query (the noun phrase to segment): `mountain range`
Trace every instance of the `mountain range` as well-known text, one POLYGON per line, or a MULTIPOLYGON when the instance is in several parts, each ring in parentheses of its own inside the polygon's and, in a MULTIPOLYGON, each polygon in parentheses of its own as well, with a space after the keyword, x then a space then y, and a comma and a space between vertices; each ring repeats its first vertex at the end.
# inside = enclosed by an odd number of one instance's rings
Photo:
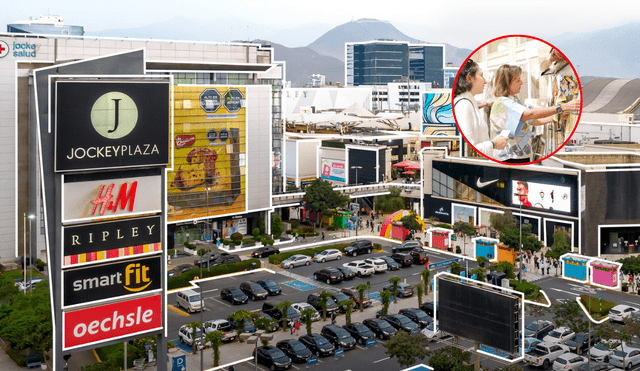
MULTIPOLYGON (((204 41, 226 41, 251 40, 255 41, 268 40, 274 49, 274 60, 279 61, 286 61, 286 80, 290 81, 293 87, 304 86, 311 74, 324 74, 327 82, 344 83, 344 43, 349 42, 361 42, 379 39, 389 39, 414 43, 426 42, 445 45, 445 60, 458 67, 473 50, 462 48, 458 48, 445 42, 446 40, 421 40, 404 34, 389 22, 365 18, 345 23, 323 32, 328 26, 321 24, 307 24, 299 29, 277 30, 268 25, 249 24, 244 20, 229 17, 218 19, 215 23, 208 20, 177 18, 168 21, 135 28, 94 31, 86 31, 86 35, 137 38, 204 41), (220 25, 236 25, 223 27, 220 25), (291 45, 306 45, 296 47, 291 45)), ((566 55, 581 75, 622 78, 639 78, 640 64, 635 45, 640 38, 640 23, 631 23, 623 26, 581 34, 569 33, 562 34, 547 40, 566 55)))

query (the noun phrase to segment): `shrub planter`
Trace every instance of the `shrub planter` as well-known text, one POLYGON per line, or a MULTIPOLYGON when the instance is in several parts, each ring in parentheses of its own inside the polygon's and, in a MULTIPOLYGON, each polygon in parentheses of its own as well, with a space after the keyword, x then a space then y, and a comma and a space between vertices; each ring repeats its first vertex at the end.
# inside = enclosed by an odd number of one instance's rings
POLYGON ((629 287, 627 285, 623 285, 622 288, 622 292, 627 292, 629 291, 629 287))

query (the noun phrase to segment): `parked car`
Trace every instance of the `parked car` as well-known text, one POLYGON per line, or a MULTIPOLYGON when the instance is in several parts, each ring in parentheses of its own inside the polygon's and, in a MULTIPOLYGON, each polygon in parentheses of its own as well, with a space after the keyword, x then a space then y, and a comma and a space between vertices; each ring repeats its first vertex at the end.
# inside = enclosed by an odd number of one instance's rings
POLYGON ((313 356, 313 354, 303 343, 296 339, 287 339, 277 342, 276 346, 286 354, 293 362, 298 363, 306 363, 307 360, 313 356))
POLYGON ((367 340, 375 339, 376 335, 366 326, 364 324, 355 322, 356 323, 352 323, 344 325, 343 328, 356 340, 358 344, 365 344, 367 340))
POLYGON ((282 288, 276 283, 272 280, 268 279, 269 280, 263 280, 255 281, 266 290, 270 296, 273 296, 278 295, 282 293, 282 288))
POLYGON ((227 255, 222 255, 217 259, 213 262, 212 261, 211 266, 217 266, 219 265, 233 263, 241 261, 241 259, 239 255, 233 254, 225 254, 227 255))
POLYGON ((636 365, 640 364, 640 349, 626 346, 625 345, 624 350, 617 350, 614 354, 610 356, 609 362, 610 364, 623 369, 630 370, 636 365))
POLYGON ((438 321, 433 321, 435 322, 431 322, 428 326, 421 330, 421 333, 431 340, 437 339, 441 339, 449 335, 438 328, 437 331, 435 329, 437 325, 438 321))
MULTIPOLYGON (((413 289, 411 285, 407 283, 399 283, 397 287, 397 290, 395 294, 398 298, 410 297, 414 294, 413 289)), ((394 285, 390 284, 383 287, 382 290, 387 291, 393 291, 393 286, 394 285)))
MULTIPOLYGON (((362 306, 360 302, 359 293, 358 291, 352 288, 344 288, 340 291, 354 301, 356 304, 356 309, 360 309, 362 306)), ((363 304, 365 308, 370 306, 373 304, 373 300, 369 298, 365 295, 364 297, 363 304)))
POLYGON ((536 345, 541 342, 541 340, 536 338, 525 338, 524 341, 524 351, 525 353, 529 353, 535 346, 536 345))
POLYGON ((262 247, 255 250, 250 255, 254 258, 262 258, 267 257, 274 254, 279 254, 280 250, 271 245, 267 245, 267 246, 262 247))
POLYGON ((399 270, 401 266, 400 264, 390 257, 388 256, 381 256, 380 259, 384 260, 387 265, 387 269, 390 271, 399 270))
POLYGON ((272 370, 281 369, 279 370, 284 370, 290 367, 292 363, 292 361, 289 357, 285 355, 283 351, 278 348, 274 346, 262 346, 253 351, 254 358, 255 356, 258 363, 262 364, 268 367, 272 370))
POLYGON ((397 252, 399 253, 394 253, 389 257, 398 263, 401 267, 408 267, 412 265, 413 263, 413 258, 410 253, 406 252, 397 252))
POLYGON ((597 334, 595 328, 591 333, 591 343, 589 343, 589 334, 585 332, 580 332, 571 337, 566 343, 566 344, 570 349, 571 352, 576 353, 576 348, 579 348, 581 354, 586 352, 590 347, 599 342, 600 338, 597 334))
POLYGON ((363 259, 367 264, 372 265, 374 268, 375 273, 383 273, 387 271, 388 269, 387 265, 385 260, 384 260, 380 258, 374 257, 372 258, 363 259))
POLYGON ((318 263, 322 263, 331 260, 340 260, 342 257, 342 253, 340 250, 336 249, 329 249, 322 251, 314 256, 313 260, 318 263))
POLYGON ((611 355, 613 355, 616 351, 621 350, 621 345, 620 341, 609 340, 607 341, 602 341, 589 349, 589 353, 592 360, 601 362, 608 363, 611 355))
POLYGON ((388 339, 399 331, 385 320, 380 318, 370 318, 364 320, 363 323, 366 326, 380 339, 388 339))
POLYGON ((356 260, 343 264, 343 266, 353 270, 356 274, 359 277, 368 276, 373 274, 374 273, 374 269, 373 267, 362 260, 356 260))
POLYGON ((230 287, 228 288, 223 288, 221 291, 221 299, 228 301, 232 304, 236 305, 243 304, 247 303, 249 299, 247 295, 239 289, 234 287, 230 287))
POLYGON ((167 271, 168 278, 169 277, 179 276, 184 273, 195 269, 199 269, 199 267, 189 264, 181 264, 167 271))
MULTIPOLYGON (((321 305, 320 306, 321 300, 320 295, 318 294, 310 294, 307 299, 307 303, 309 304, 319 312, 322 313, 323 309, 321 305)), ((330 298, 328 298, 327 305, 326 304, 327 309, 327 313, 332 313, 338 311, 338 305, 330 298)))
POLYGON ((331 297, 335 303, 339 306, 339 312, 344 313, 345 313, 345 309, 344 306, 340 305, 339 303, 350 299, 347 295, 341 292, 331 290, 327 291, 331 294, 331 297))
POLYGON ((343 282, 344 276, 341 271, 335 268, 330 268, 325 268, 314 272, 313 276, 316 281, 325 282, 328 284, 343 282))
POLYGON ((426 327, 429 323, 433 322, 433 318, 420 309, 414 308, 402 308, 398 313, 403 315, 407 317, 417 324, 422 328, 426 327))
POLYGON ((407 240, 402 243, 403 244, 397 245, 392 247, 392 253, 401 252, 409 252, 418 249, 422 250, 422 244, 420 241, 416 240, 407 240))
POLYGON ((561 371, 566 370, 577 371, 582 365, 588 363, 588 358, 580 356, 573 353, 566 353, 561 355, 554 361, 553 366, 553 371, 561 371))
POLYGON ((337 348, 342 348, 346 350, 350 350, 355 348, 356 344, 356 340, 344 329, 336 325, 329 324, 324 326, 321 330, 321 335, 323 336, 337 348))
POLYGON ((193 336, 193 329, 186 325, 182 325, 179 329, 178 333, 179 341, 192 347, 195 340, 196 347, 199 349, 203 348, 203 343, 204 337, 201 328, 198 327, 195 332, 195 339, 193 336))
POLYGON ((419 325, 412 321, 407 317, 401 314, 391 314, 389 315, 381 314, 377 317, 389 322, 388 323, 392 326, 399 330, 402 330, 410 334, 416 334, 420 329, 419 325))
MULTIPOLYGON (((280 309, 276 308, 276 304, 272 302, 268 301, 263 303, 262 312, 269 315, 280 323, 282 323, 283 313, 280 309)), ((287 320, 287 323, 292 324, 296 321, 300 319, 300 315, 291 305, 288 309, 286 316, 287 320)))
POLYGON ((408 253, 412 256, 413 262, 414 264, 418 264, 422 265, 430 263, 429 262, 429 256, 427 252, 425 251, 412 251, 408 253))
POLYGON ((239 287, 241 291, 242 291, 250 298, 254 301, 266 299, 269 293, 260 285, 256 282, 250 281, 246 281, 241 283, 239 287))
POLYGON ((372 241, 368 240, 358 240, 351 245, 344 248, 345 255, 357 256, 358 255, 371 253, 374 247, 372 241))
POLYGON ((312 314, 311 320, 314 321, 318 321, 322 318, 320 314, 314 307, 309 304, 305 302, 301 302, 299 303, 294 303, 291 305, 302 317, 302 311, 306 309, 310 309, 313 310, 314 314, 312 314))
POLYGON ((311 257, 310 257, 306 255, 296 254, 297 255, 293 255, 281 263, 282 268, 288 269, 300 266, 306 265, 306 266, 310 265, 312 261, 311 257))
POLYGON ((545 320, 537 320, 528 324, 525 328, 525 337, 530 337, 537 338, 541 340, 550 332, 556 327, 552 322, 545 320))
POLYGON ((589 364, 584 364, 580 366, 578 370, 581 371, 623 371, 617 368, 611 369, 611 365, 607 363, 599 362, 592 361, 589 367, 589 364))
POLYGON ((205 334, 215 331, 220 331, 222 334, 222 341, 228 342, 235 340, 237 334, 233 325, 230 321, 222 319, 212 320, 204 322, 202 326, 205 334))
POLYGON ((179 307, 183 307, 190 313, 202 310, 201 305, 204 306, 199 293, 193 290, 189 289, 184 289, 186 290, 179 291, 176 296, 176 303, 179 307))
POLYGON ((345 281, 353 279, 356 275, 356 273, 351 269, 343 266, 339 266, 335 268, 339 270, 343 273, 344 279, 345 281))
MULTIPOLYGON (((244 324, 244 328, 243 332, 251 333, 255 333, 258 329, 254 324, 253 320, 250 318, 244 318, 243 322, 244 324)), ((237 331, 238 327, 238 323, 235 323, 233 313, 226 318, 231 325, 233 329, 237 331)))
MULTIPOLYGON (((434 303, 432 302, 425 302, 418 308, 420 309, 433 318, 434 316, 434 303)), ((439 303, 436 308, 438 311, 439 309, 439 303)))
POLYGON ((328 341, 325 337, 319 334, 311 333, 313 334, 304 335, 299 337, 299 341, 303 343, 315 356, 328 356, 334 354, 335 348, 333 344, 328 341))
POLYGON ((533 350, 525 355, 525 361, 529 364, 534 366, 541 367, 545 370, 549 368, 558 357, 570 351, 567 346, 562 344, 550 344, 542 342, 537 344, 533 350))
POLYGON ((609 311, 609 315, 610 321, 615 322, 624 322, 624 318, 629 318, 632 314, 639 311, 640 309, 626 305, 620 304, 614 307, 609 311))
MULTIPOLYGON (((211 252, 206 254, 201 257, 196 258, 194 261, 194 265, 200 267, 201 265, 204 267, 210 264, 216 260, 222 255, 220 254, 215 252, 211 252)), ((228 253, 224 253, 222 254, 228 255, 228 253)))
POLYGON ((550 333, 541 340, 544 342, 554 344, 565 344, 571 337, 575 335, 575 333, 569 329, 565 327, 560 327, 553 330, 549 332, 550 333))

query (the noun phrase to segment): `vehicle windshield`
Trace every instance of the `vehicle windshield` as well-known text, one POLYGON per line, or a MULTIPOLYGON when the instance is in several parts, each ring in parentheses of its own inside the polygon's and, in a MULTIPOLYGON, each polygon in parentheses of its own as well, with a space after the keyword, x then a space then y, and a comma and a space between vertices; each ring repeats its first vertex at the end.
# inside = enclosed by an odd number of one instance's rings
POLYGON ((610 312, 614 314, 620 314, 621 312, 617 310, 613 309, 611 309, 610 312))
POLYGON ((551 331, 549 334, 550 337, 559 338, 561 337, 561 333, 557 331, 553 330, 555 331, 551 331))
POLYGON ((316 340, 316 344, 319 345, 323 345, 328 343, 328 342, 325 338, 321 338, 319 337, 314 340, 316 340))
POLYGON ((536 327, 537 323, 535 322, 533 322, 531 323, 525 327, 527 330, 536 331, 536 327))
POLYGON ((567 360, 566 360, 561 357, 560 357, 556 359, 556 363, 557 362, 561 364, 566 364, 567 362, 567 360))
POLYGON ((267 350, 267 352, 274 358, 280 358, 285 356, 285 355, 280 349, 276 348, 272 348, 267 350))
POLYGON ((237 295, 239 296, 243 295, 243 292, 241 290, 237 289, 232 289, 231 288, 230 293, 235 296, 237 295))
POLYGON ((271 280, 266 280, 268 281, 264 281, 266 286, 271 287, 276 287, 278 286, 275 282, 271 280))
POLYGON ((189 301, 192 302, 200 301, 200 296, 198 293, 197 295, 193 295, 189 296, 189 301))
POLYGON ((378 324, 381 329, 385 329, 392 328, 392 327, 388 322, 384 321, 379 321, 378 324))
POLYGON ((625 352, 624 352, 620 350, 616 352, 615 353, 616 356, 624 358, 629 353, 625 352))
POLYGON ((355 324, 354 327, 358 332, 365 332, 369 331, 367 327, 365 325, 361 324, 355 324))
POLYGON ((306 347, 301 343, 299 342, 297 342, 292 344, 292 349, 295 351, 301 351, 305 350, 306 347))
POLYGON ((421 311, 413 311, 415 312, 411 312, 418 318, 428 318, 429 316, 425 313, 421 311))
POLYGON ((338 302, 349 299, 345 294, 341 293, 335 293, 334 295, 338 302))
POLYGON ((434 328, 435 322, 431 322, 427 327, 428 330, 433 331, 434 331, 434 328))
POLYGON ((610 349, 605 345, 606 344, 600 343, 596 345, 595 344, 595 348, 599 349, 600 350, 607 351, 610 349))
POLYGON ((251 284, 250 287, 251 290, 260 290, 263 288, 260 285, 256 284, 251 284))

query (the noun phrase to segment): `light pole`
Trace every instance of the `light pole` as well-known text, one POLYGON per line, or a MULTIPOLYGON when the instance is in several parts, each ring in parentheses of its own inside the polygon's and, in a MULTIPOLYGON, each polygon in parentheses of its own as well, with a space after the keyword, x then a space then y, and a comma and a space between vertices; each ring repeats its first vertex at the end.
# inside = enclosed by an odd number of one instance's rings
POLYGON ((358 184, 358 169, 362 169, 362 167, 360 166, 352 166, 349 168, 357 170, 356 171, 356 187, 358 184))
MULTIPOLYGON (((362 169, 362 167, 360 166, 351 166, 350 169, 355 169, 356 171, 356 187, 358 184, 358 169, 362 169)), ((358 225, 359 221, 357 219, 355 222, 356 238, 358 235, 358 225)), ((357 216, 359 216, 360 208, 360 206, 358 206, 358 211, 357 216)), ((356 199, 357 201, 357 198, 356 199)))
POLYGON ((243 333, 239 334, 239 339, 246 340, 248 344, 255 344, 254 353, 255 370, 258 371, 257 364, 257 352, 258 344, 260 340, 265 340, 269 341, 273 339, 274 335, 270 334, 266 334, 264 330, 258 330, 254 333, 243 333))
MULTIPOLYGON (((27 251, 26 244, 27 246, 26 235, 26 230, 27 230, 26 226, 27 214, 23 212, 23 250, 24 248, 23 256, 24 268, 23 287, 23 291, 26 295, 27 281, 26 277, 27 267, 27 257, 26 253, 27 251)), ((31 219, 33 219, 35 215, 30 214, 29 217, 30 223, 31 225, 31 219)), ((31 271, 30 273, 30 278, 31 276, 31 271)), ((30 249, 31 251, 31 247, 30 245, 30 249)), ((30 258, 31 260, 31 255, 30 258)))
MULTIPOLYGON (((520 211, 519 216, 520 220, 519 225, 519 247, 518 251, 519 265, 519 282, 522 282, 522 277, 521 279, 522 273, 522 259, 521 255, 522 243, 522 202, 520 199, 520 211)), ((521 196, 517 193, 514 193, 515 196, 521 196)))
MULTIPOLYGON (((31 224, 32 220, 36 217, 32 214, 28 215, 29 221, 29 244, 30 260, 32 256, 33 256, 31 238, 31 224)), ((30 273, 29 281, 29 285, 30 295, 32 292, 32 285, 33 287, 32 280, 32 269, 29 269, 29 275, 30 273)))
MULTIPOLYGON (((198 285, 199 285, 200 297, 200 323, 202 338, 202 343, 203 349, 204 347, 205 342, 204 335, 205 333, 203 323, 203 315, 204 307, 203 303, 202 282, 199 282, 198 285)), ((200 350, 201 371, 203 371, 203 356, 204 350, 205 349, 200 350)), ((195 339, 192 340, 195 342, 195 339)), ((202 263, 201 266, 202 268, 202 263)))

